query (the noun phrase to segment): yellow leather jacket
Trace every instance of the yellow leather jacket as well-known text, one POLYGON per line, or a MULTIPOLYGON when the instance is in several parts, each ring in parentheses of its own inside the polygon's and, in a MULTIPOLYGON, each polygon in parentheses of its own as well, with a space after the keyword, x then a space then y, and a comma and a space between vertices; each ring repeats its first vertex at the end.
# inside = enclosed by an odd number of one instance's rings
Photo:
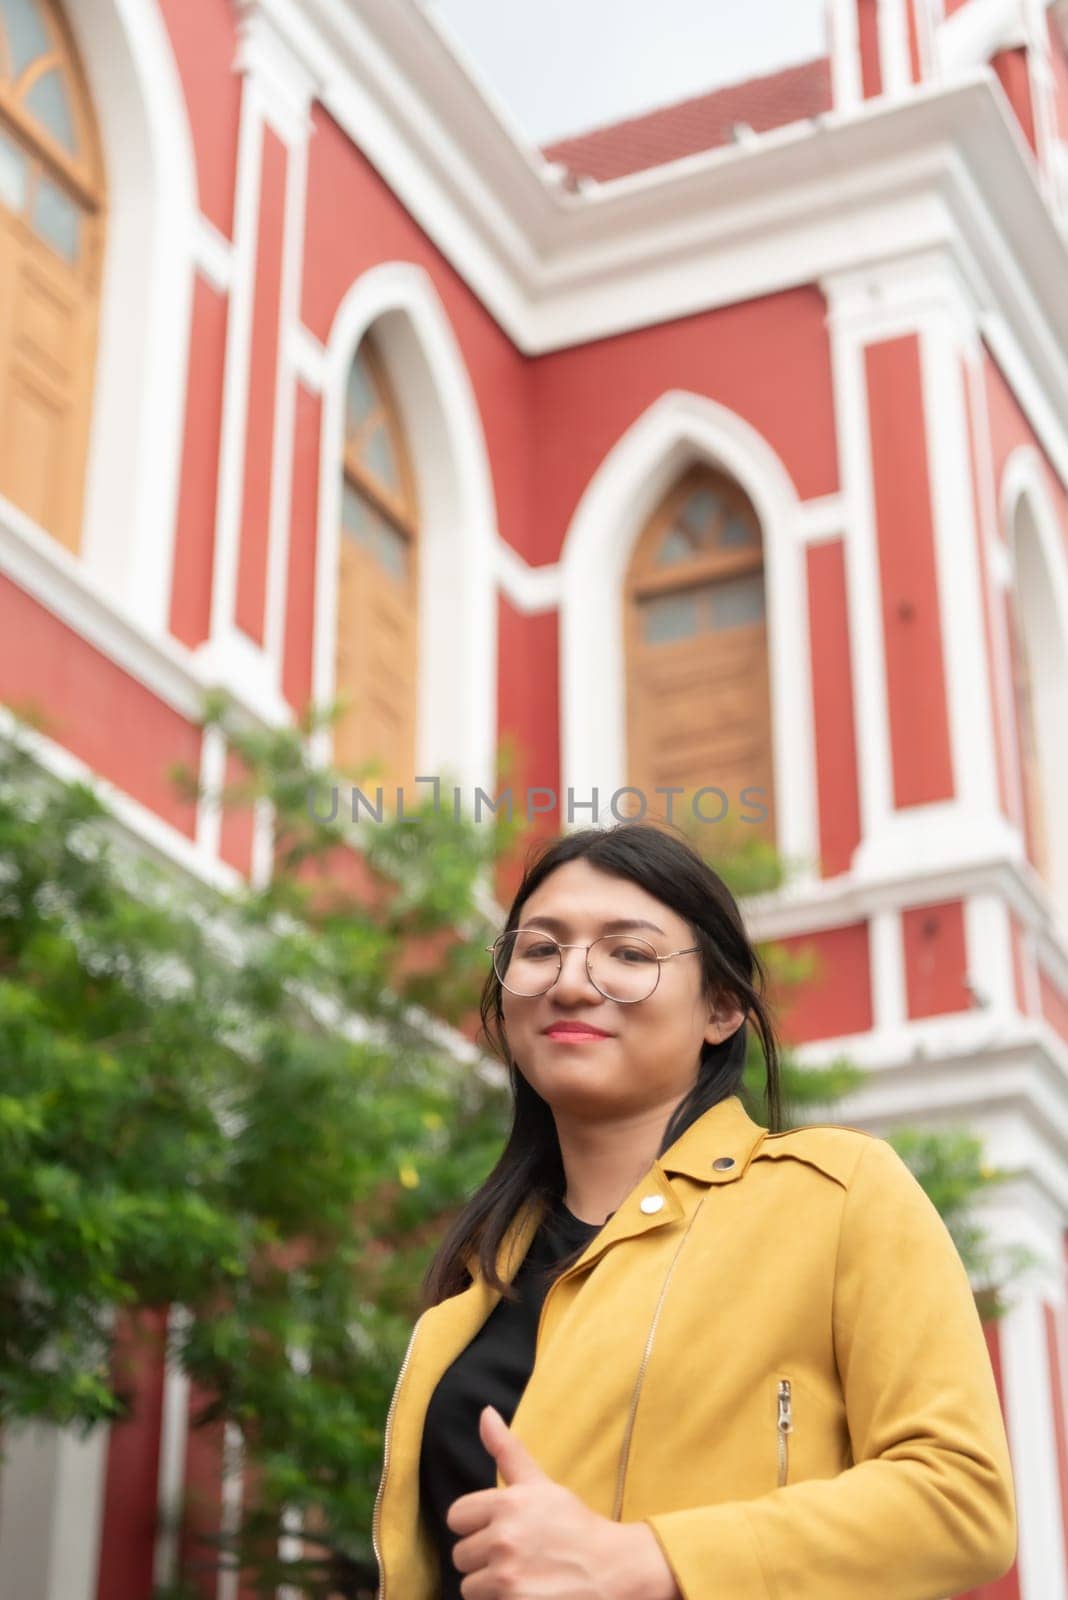
MULTIPOLYGON (((732 1095, 703 1114, 651 1166, 573 1266, 552 1283, 542 1308, 534 1366, 510 1426, 546 1472, 607 1518, 649 1523, 687 1600, 943 1600, 998 1577, 1012 1565, 1016 1548, 1015 1500, 1007 1440, 990 1361, 968 1277, 944 1223, 911 1172, 886 1141, 850 1128, 825 1124, 769 1135, 732 1095)), ((382 1600, 438 1600, 435 1556, 419 1516, 418 1471, 424 1416, 437 1381, 499 1301, 476 1271, 471 1287, 424 1312, 415 1324, 390 1406, 373 1528, 382 1600)), ((541 1207, 531 1200, 514 1217, 497 1258, 503 1279, 514 1276, 540 1220, 541 1207)))

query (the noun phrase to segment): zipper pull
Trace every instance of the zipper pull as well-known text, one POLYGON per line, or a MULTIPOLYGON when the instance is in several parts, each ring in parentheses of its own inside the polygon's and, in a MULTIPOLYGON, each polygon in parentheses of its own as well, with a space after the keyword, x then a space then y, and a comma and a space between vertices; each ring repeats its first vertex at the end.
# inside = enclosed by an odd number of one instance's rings
POLYGON ((778 1418, 777 1425, 780 1433, 789 1433, 793 1431, 791 1399, 791 1380, 784 1379, 779 1381, 778 1390, 778 1418))
POLYGON ((789 1448, 787 1436, 793 1431, 791 1404, 791 1381, 786 1379, 780 1379, 778 1385, 778 1408, 777 1431, 778 1461, 778 1484, 780 1488, 787 1484, 789 1472, 789 1448))

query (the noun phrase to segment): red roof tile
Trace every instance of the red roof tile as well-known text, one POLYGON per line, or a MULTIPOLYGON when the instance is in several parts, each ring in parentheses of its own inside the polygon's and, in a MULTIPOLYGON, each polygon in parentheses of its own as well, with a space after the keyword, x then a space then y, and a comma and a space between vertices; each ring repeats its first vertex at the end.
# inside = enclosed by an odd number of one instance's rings
POLYGON ((566 138, 542 149, 547 160, 564 163, 575 176, 587 176, 603 182, 731 143, 733 125, 742 123, 759 133, 828 111, 832 105, 830 60, 824 57, 717 90, 629 119, 566 138))

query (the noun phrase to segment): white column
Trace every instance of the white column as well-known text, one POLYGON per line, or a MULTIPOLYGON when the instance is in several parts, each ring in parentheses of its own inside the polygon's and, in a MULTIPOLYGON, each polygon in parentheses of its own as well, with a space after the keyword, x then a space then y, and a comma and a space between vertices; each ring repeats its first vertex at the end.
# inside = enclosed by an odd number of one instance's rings
POLYGON ((876 1033, 897 1032, 903 1028, 907 1015, 907 995, 904 961, 903 929, 901 912, 895 908, 888 908, 872 914, 869 925, 871 986, 873 1005, 873 1023, 876 1033))
POLYGON ((978 341, 977 330, 955 285, 947 277, 945 313, 927 324, 921 334, 921 364, 940 618, 955 791, 960 808, 977 819, 995 817, 998 807, 996 762, 983 621, 973 477, 965 394, 967 348, 978 341))
POLYGON ((980 1214, 991 1239, 1002 1248, 1021 1244, 1034 1252, 1040 1263, 1007 1292, 1010 1307, 998 1323, 1006 1421, 1013 1461, 1019 1531, 1018 1564, 1022 1600, 1068 1600, 1068 1592, 1049 1357, 1043 1302, 1064 1303, 1063 1234, 1064 1219, 1061 1208, 1037 1184, 1025 1181, 1007 1187, 980 1214))
MULTIPOLYGON (((284 38, 259 0, 239 0, 240 24, 236 66, 242 77, 233 246, 222 413, 219 483, 209 640, 196 652, 212 681, 224 687, 268 726, 291 720, 282 692, 296 395, 295 336, 299 328, 310 111, 317 84, 312 70, 289 38, 284 38), (235 620, 245 474, 264 134, 268 127, 284 143, 287 159, 267 539, 265 625, 262 647, 237 627, 235 620)), ((254 812, 252 881, 266 882, 272 867, 273 814, 268 803, 258 802, 254 812)), ((226 763, 222 739, 214 732, 203 741, 201 783, 217 782, 226 763)), ((198 821, 198 842, 218 851, 219 816, 202 803, 198 821)))
POLYGON ((284 38, 258 0, 242 0, 237 67, 243 77, 237 161, 231 293, 228 314, 210 636, 197 653, 212 676, 270 723, 285 719, 280 693, 295 402, 294 333, 299 317, 310 107, 317 86, 312 70, 289 39, 284 38), (263 140, 268 127, 286 146, 287 167, 268 540, 265 639, 262 647, 236 627, 235 616, 246 459, 249 392, 260 216, 263 140))
POLYGON ((105 1483, 108 1429, 100 1426, 86 1440, 70 1431, 41 1426, 4 1435, 5 1458, 0 1475, 0 1594, 13 1600, 95 1600, 96 1592, 105 1483))
POLYGON ((821 283, 828 298, 837 427, 847 515, 846 562, 863 839, 852 864, 860 877, 891 882, 908 870, 972 864, 1011 852, 1011 831, 998 815, 996 773, 975 529, 975 504, 964 394, 966 353, 977 337, 974 311, 949 256, 926 256, 827 277, 821 283), (872 447, 865 368, 867 346, 905 335, 917 337, 924 411, 915 421, 924 428, 954 791, 953 799, 895 811, 877 524, 871 461, 872 447))
POLYGON ((864 350, 878 302, 878 284, 866 274, 843 274, 825 278, 821 285, 827 297, 837 438, 842 476, 842 493, 846 508, 845 565, 858 769, 861 845, 883 835, 891 808, 892 774, 878 556, 864 350))
POLYGON ((833 105, 838 112, 856 107, 862 98, 862 83, 857 14, 857 0, 827 0, 827 24, 832 72, 833 105))
MULTIPOLYGON (((1028 43, 1027 59, 1036 139, 1036 154, 1040 169, 1043 191, 1055 217, 1063 218, 1063 198, 1061 190, 1061 164, 1063 147, 1059 138, 1056 106, 1057 86, 1051 53, 1046 0, 1022 0, 1028 43)), ((1051 18, 1051 26, 1058 26, 1056 18, 1051 18)))
POLYGON ((178 1573, 179 1517, 185 1494, 185 1487, 190 1391, 190 1381, 175 1359, 174 1343, 189 1315, 181 1306, 171 1306, 168 1320, 168 1344, 162 1404, 158 1496, 158 1522, 154 1563, 154 1582, 161 1587, 176 1580, 178 1573))
POLYGON ((912 85, 907 8, 910 0, 877 0, 877 21, 882 93, 887 96, 900 96, 908 92, 912 85))

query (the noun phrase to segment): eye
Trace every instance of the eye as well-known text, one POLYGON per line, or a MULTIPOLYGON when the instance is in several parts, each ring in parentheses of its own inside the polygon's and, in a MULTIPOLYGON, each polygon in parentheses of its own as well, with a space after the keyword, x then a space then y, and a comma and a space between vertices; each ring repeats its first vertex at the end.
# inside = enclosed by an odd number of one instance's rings
POLYGON ((531 946, 524 947, 520 953, 525 959, 542 959, 553 956, 556 952, 556 945, 549 943, 541 943, 531 946))
POLYGON ((612 954, 614 958, 620 960, 625 964, 645 964, 656 963, 656 954, 652 949, 641 944, 629 943, 620 943, 613 949, 612 954))

